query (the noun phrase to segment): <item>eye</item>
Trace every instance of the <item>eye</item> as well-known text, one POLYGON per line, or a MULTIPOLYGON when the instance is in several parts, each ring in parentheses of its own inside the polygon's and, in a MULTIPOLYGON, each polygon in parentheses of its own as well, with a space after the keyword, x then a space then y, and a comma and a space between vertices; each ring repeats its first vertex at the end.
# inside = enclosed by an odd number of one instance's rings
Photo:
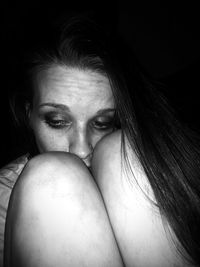
POLYGON ((70 123, 63 120, 46 120, 46 122, 50 127, 59 129, 62 128, 66 127, 70 125, 70 123))
POLYGON ((114 119, 112 118, 99 118, 97 119, 92 122, 92 126, 97 130, 103 131, 111 129, 114 127, 114 119))
POLYGON ((60 129, 68 127, 71 125, 71 121, 69 119, 63 118, 62 117, 62 116, 55 115, 57 116, 46 115, 44 119, 45 123, 50 127, 56 129, 60 129))

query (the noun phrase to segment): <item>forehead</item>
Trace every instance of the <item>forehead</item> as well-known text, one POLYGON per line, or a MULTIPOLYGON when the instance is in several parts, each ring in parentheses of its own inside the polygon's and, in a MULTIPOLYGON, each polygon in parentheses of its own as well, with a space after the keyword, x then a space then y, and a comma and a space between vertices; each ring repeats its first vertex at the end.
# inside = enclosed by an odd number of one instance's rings
POLYGON ((62 102, 63 104, 72 105, 77 102, 82 103, 82 102, 87 103, 94 101, 99 103, 99 104, 107 102, 113 102, 113 97, 111 87, 109 81, 107 77, 99 73, 93 71, 87 70, 81 70, 76 68, 72 68, 63 66, 56 65, 50 67, 46 70, 41 71, 36 78, 34 100, 35 104, 45 101, 46 102, 62 102))

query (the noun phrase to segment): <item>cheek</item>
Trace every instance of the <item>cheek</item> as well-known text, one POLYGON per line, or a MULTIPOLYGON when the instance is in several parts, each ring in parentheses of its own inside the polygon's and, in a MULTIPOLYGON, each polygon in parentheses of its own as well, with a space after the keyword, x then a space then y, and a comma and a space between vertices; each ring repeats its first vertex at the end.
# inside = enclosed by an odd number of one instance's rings
POLYGON ((44 125, 40 124, 36 125, 34 125, 33 129, 36 143, 39 151, 41 153, 51 151, 63 151, 68 152, 69 148, 69 144, 67 136, 49 128, 44 125))

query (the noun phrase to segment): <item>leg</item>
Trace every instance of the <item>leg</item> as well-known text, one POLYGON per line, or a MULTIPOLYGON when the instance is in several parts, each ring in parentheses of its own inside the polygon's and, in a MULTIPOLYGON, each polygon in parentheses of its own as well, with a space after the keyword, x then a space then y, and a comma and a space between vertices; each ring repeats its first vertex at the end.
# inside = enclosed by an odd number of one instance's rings
MULTIPOLYGON (((153 205, 146 195, 154 201, 155 199, 147 178, 137 158, 130 149, 126 147, 128 155, 131 159, 131 165, 132 173, 129 169, 125 172, 123 167, 124 163, 121 157, 121 136, 120 131, 112 134, 106 137, 99 143, 95 149, 92 164, 93 174, 101 192, 119 248, 126 266, 155 267, 167 267, 171 266, 184 267, 189 266, 181 257, 177 252, 171 237, 167 231, 163 224, 163 219, 160 214, 159 210, 153 205)), ((167 221, 164 221, 165 225, 168 226, 167 221)), ((172 237, 176 240, 175 236, 172 237)))
POLYGON ((5 244, 5 267, 12 266, 30 266, 45 267, 56 266, 60 267, 65 266, 122 266, 122 262, 118 250, 100 194, 89 172, 82 162, 74 156, 64 153, 56 152, 37 156, 30 161, 18 180, 12 194, 10 201, 6 225, 5 244))

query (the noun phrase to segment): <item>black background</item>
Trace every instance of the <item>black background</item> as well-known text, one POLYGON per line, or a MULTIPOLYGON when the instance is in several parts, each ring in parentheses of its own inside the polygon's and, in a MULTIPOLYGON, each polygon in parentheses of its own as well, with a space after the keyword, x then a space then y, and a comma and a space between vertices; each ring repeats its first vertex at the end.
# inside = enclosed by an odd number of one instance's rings
POLYGON ((54 19, 65 14, 83 11, 89 11, 95 13, 98 18, 105 26, 118 31, 130 45, 140 62, 154 78, 168 84, 168 95, 172 103, 181 114, 186 122, 194 128, 200 130, 199 113, 199 103, 200 37, 200 18, 197 4, 192 3, 171 4, 166 1, 155 2, 149 1, 132 1, 128 2, 120 0, 116 1, 54 1, 54 2, 31 0, 26 1, 6 2, 1 6, 1 12, 3 19, 1 26, 1 79, 0 112, 1 116, 0 125, 1 136, 0 141, 1 154, 0 167, 12 160, 17 156, 18 146, 20 146, 9 109, 9 99, 16 86, 15 81, 19 74, 19 65, 21 56, 28 43, 28 36, 32 35, 32 38, 37 35, 37 31, 54 19))

